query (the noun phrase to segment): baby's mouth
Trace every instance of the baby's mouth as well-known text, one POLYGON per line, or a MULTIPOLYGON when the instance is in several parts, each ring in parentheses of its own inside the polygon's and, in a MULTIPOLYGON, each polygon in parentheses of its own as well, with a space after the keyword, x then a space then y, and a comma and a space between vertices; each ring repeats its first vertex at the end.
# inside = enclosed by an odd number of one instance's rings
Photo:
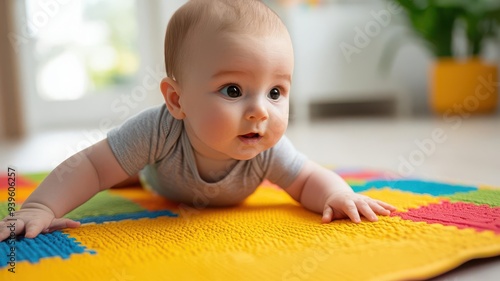
POLYGON ((239 135, 238 138, 243 142, 247 144, 253 144, 258 142, 262 137, 259 133, 250 133, 243 135, 239 135))
POLYGON ((241 137, 251 139, 258 138, 261 136, 257 133, 247 133, 249 134, 241 135, 241 137))

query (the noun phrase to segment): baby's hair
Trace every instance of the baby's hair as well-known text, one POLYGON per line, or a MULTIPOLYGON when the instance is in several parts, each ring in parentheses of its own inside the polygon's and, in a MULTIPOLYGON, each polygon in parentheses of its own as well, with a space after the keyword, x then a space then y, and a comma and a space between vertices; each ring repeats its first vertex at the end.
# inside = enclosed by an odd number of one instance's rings
POLYGON ((280 18, 269 8, 259 0, 191 0, 175 12, 169 22, 166 31, 164 47, 165 63, 167 76, 178 81, 181 81, 181 64, 184 60, 186 47, 184 44, 189 33, 196 29, 208 26, 215 27, 215 31, 226 32, 233 32, 257 35, 266 35, 283 34, 286 29, 280 18))

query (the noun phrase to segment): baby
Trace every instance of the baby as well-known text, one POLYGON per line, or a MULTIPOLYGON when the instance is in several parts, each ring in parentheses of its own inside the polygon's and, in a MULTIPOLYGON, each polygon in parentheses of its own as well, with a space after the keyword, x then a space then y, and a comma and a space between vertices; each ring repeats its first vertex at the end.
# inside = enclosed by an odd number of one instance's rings
MULTIPOLYGON (((308 160, 294 148, 284 134, 287 127, 291 83, 294 61, 291 41, 286 28, 278 16, 259 0, 191 0, 177 11, 168 24, 165 41, 165 58, 167 77, 162 80, 160 88, 166 103, 138 114, 108 133, 107 138, 69 158, 52 171, 15 214, 16 234, 24 233, 29 238, 59 229, 78 227, 81 223, 61 217, 85 202, 99 192, 140 174, 144 186, 174 201, 192 204, 203 194, 208 206, 226 206, 238 204, 254 192, 265 178, 280 186, 294 199, 313 212, 322 213, 322 223, 328 223, 335 219, 349 218, 358 224, 361 215, 371 221, 377 221, 377 215, 389 215, 395 208, 388 204, 356 193, 336 174, 308 160)), ((0 242, 10 236, 6 217, 0 224, 0 242)))

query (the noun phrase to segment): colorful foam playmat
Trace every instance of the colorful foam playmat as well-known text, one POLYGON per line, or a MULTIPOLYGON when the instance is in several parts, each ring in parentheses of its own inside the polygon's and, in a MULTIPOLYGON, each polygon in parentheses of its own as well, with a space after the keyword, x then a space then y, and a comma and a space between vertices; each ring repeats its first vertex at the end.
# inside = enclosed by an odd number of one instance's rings
MULTIPOLYGON (((349 169, 337 170, 356 191, 387 202, 399 208, 389 217, 380 217, 378 222, 353 223, 348 220, 338 220, 328 224, 321 224, 321 216, 305 210, 279 188, 265 182, 241 205, 228 208, 205 208, 202 203, 194 206, 173 203, 140 187, 108 190, 100 193, 66 216, 82 222, 82 227, 40 235, 32 240, 22 237, 0 242, 0 280, 295 280, 412 280, 430 278, 446 272, 471 259, 500 255, 500 189, 484 186, 475 186, 425 180, 397 178, 385 172, 349 169)), ((18 174, 16 180, 15 201, 18 207, 47 174, 18 174)), ((3 219, 8 213, 8 179, 3 175, 0 179, 0 214, 3 219)))

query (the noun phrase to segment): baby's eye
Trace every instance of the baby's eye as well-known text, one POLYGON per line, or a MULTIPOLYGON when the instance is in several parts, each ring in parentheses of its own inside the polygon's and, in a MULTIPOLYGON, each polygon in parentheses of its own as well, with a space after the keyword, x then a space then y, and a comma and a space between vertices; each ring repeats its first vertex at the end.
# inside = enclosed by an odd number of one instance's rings
POLYGON ((241 96, 242 96, 240 89, 237 86, 233 85, 228 85, 230 86, 226 86, 219 91, 222 94, 230 98, 237 98, 241 96))
POLYGON ((274 88, 269 92, 268 97, 271 98, 273 100, 278 100, 280 98, 281 94, 279 89, 278 88, 274 88))

